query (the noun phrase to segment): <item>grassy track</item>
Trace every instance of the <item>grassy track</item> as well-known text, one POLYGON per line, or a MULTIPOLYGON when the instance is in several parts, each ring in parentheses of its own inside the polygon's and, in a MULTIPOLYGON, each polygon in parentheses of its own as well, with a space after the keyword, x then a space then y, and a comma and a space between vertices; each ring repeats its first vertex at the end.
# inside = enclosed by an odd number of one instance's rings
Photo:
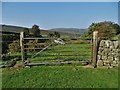
POLYGON ((117 88, 118 86, 118 70, 117 68, 109 69, 109 70, 104 68, 104 69, 99 68, 95 69, 91 68, 85 68, 77 66, 41 66, 43 67, 38 67, 26 68, 19 71, 15 70, 17 69, 9 68, 3 69, 3 88, 117 88))

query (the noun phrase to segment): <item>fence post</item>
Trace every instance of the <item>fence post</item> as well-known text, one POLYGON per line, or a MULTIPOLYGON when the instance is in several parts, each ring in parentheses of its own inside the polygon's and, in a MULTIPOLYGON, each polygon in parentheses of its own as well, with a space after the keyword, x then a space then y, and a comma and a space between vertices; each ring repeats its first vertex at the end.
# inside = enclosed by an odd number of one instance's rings
POLYGON ((92 60, 92 64, 95 69, 97 66, 97 54, 98 42, 98 31, 94 31, 93 34, 93 54, 92 58, 93 56, 92 60))
POLYGON ((20 32, 20 40, 21 52, 21 57, 23 63, 25 61, 25 57, 24 48, 24 32, 20 32))

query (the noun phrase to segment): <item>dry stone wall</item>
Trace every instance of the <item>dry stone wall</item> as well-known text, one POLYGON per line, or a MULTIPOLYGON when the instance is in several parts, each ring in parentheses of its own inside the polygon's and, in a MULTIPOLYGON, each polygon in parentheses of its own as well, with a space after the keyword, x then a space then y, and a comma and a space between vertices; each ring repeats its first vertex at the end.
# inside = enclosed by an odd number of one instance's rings
POLYGON ((120 46, 119 41, 115 41, 105 40, 101 40, 101 41, 98 48, 97 62, 97 66, 118 66, 118 64, 120 61, 120 46))

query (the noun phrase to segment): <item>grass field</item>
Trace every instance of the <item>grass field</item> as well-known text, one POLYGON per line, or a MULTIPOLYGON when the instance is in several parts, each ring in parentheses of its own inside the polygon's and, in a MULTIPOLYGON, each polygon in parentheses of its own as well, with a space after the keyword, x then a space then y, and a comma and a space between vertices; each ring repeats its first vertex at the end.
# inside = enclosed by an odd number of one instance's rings
POLYGON ((3 76, 2 80, 3 80, 2 84, 3 88, 117 88, 118 86, 118 70, 117 68, 109 69, 110 70, 103 68, 95 68, 97 69, 89 68, 85 68, 78 66, 38 66, 40 67, 25 68, 18 71, 17 70, 13 68, 9 68, 3 69, 3 76))
MULTIPOLYGON (((59 59, 61 61, 69 61, 69 60, 73 61, 77 60, 75 61, 90 60, 91 58, 91 45, 87 44, 66 44, 64 45, 60 45, 52 46, 46 50, 37 55, 35 58, 31 59, 31 61, 41 61, 39 62, 46 61, 58 61, 58 53, 59 51, 59 56, 60 54, 59 59)), ((31 55, 30 53, 29 55, 31 55)))
MULTIPOLYGON (((58 55, 59 57, 59 61, 77 61, 90 60, 91 58, 91 52, 92 54, 91 49, 91 45, 89 44, 67 44, 63 45, 55 45, 51 46, 46 50, 40 53, 33 58, 31 60, 31 56, 32 56, 37 53, 39 52, 31 52, 27 53, 28 57, 28 59, 32 62, 44 62, 42 61, 49 62, 47 61, 51 62, 55 61, 53 62, 58 62, 58 55)), ((21 58, 21 53, 12 53, 10 56, 11 57, 16 58, 18 58, 16 57, 21 58)), ((5 61, 9 61, 11 60, 7 60, 5 61)))
MULTIPOLYGON (((26 68, 20 68, 20 70, 19 70, 15 68, 4 68, 2 71, 2 84, 3 88, 117 88, 118 86, 118 69, 116 68, 109 69, 105 68, 86 68, 82 67, 79 65, 71 64, 73 65, 54 66, 41 66, 29 68, 25 67, 26 68)), ((69 60, 79 60, 77 61, 85 60, 89 60, 90 58, 91 57, 87 57, 91 55, 91 49, 90 45, 86 44, 65 44, 64 46, 62 45, 58 45, 50 47, 51 49, 46 50, 38 55, 30 61, 33 61, 31 62, 42 61, 53 61, 53 60, 57 61, 58 59, 58 50, 60 50, 60 55, 81 55, 79 56, 60 56, 60 60, 62 61, 69 60), (55 57, 51 56, 47 57, 48 53, 50 55, 56 55, 55 57), (85 57, 84 55, 86 55, 86 57, 85 57)), ((20 56, 20 53, 14 53, 10 55, 13 56, 20 56)), ((34 54, 33 53, 29 53, 30 56, 34 54)))

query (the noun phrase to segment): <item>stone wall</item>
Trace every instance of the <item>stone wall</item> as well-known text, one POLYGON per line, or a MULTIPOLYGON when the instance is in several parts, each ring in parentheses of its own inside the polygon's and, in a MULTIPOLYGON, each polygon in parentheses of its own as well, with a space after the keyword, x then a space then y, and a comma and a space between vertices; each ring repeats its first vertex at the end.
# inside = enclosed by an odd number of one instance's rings
POLYGON ((99 45, 98 49, 97 62, 97 66, 118 66, 118 64, 120 60, 120 48, 119 41, 114 41, 106 40, 102 40, 99 45))

